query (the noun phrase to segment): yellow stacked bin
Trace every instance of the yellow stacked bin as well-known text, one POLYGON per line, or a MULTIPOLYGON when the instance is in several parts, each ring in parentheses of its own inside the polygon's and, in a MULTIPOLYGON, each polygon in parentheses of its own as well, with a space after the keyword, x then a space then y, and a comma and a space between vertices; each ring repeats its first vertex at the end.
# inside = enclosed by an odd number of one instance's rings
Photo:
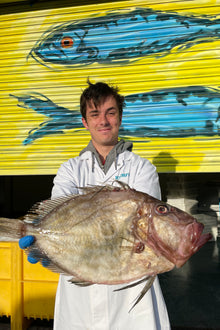
POLYGON ((11 244, 9 243, 0 243, 0 261, 1 265, 0 270, 0 316, 10 316, 11 314, 11 283, 11 273, 12 275, 11 266, 11 244))
POLYGON ((0 261, 2 266, 0 270, 0 316, 6 315, 11 317, 11 330, 20 330, 25 329, 25 319, 33 318, 48 319, 52 319, 53 317, 55 294, 58 280, 58 274, 55 274, 38 264, 34 265, 29 264, 26 260, 26 257, 19 248, 17 243, 0 243, 0 261))

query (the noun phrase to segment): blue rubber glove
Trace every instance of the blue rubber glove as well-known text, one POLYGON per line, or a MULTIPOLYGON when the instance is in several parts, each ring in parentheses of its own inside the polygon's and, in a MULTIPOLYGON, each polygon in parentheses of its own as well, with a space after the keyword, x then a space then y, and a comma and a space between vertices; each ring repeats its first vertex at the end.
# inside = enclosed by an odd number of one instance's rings
MULTIPOLYGON (((49 266, 50 262, 51 261, 47 258, 42 258, 42 259, 36 255, 36 251, 30 251, 28 255, 27 259, 31 264, 35 264, 41 260, 41 264, 45 267, 49 266)), ((35 239, 34 236, 28 235, 23 237, 19 240, 19 246, 21 249, 25 249, 29 247, 33 244, 35 239)))
POLYGON ((23 249, 30 247, 34 242, 34 236, 31 236, 30 235, 22 237, 19 241, 19 246, 22 250, 23 249))
MULTIPOLYGON (((25 249, 31 246, 34 242, 34 236, 31 236, 30 235, 22 237, 19 241, 19 246, 21 249, 25 249)), ((27 259, 30 263, 35 264, 40 260, 36 258, 33 254, 33 253, 30 252, 27 258, 27 259)))

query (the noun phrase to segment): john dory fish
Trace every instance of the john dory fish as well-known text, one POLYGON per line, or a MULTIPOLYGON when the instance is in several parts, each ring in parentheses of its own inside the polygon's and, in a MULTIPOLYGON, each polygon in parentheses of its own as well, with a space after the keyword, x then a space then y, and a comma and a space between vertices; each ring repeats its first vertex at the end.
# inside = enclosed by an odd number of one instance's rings
POLYGON ((0 235, 7 236, 14 241, 25 235, 32 235, 36 238, 34 244, 27 252, 31 252, 43 260, 47 260, 48 267, 54 271, 72 275, 72 282, 76 284, 114 284, 127 283, 147 277, 153 277, 157 274, 172 270, 175 266, 180 267, 202 246, 211 238, 211 234, 202 234, 203 225, 199 223, 190 215, 174 207, 160 201, 144 193, 130 189, 127 185, 120 183, 120 187, 112 186, 85 188, 85 194, 65 197, 38 203, 23 220, 0 218, 0 235), (26 222, 32 220, 32 224, 26 222))

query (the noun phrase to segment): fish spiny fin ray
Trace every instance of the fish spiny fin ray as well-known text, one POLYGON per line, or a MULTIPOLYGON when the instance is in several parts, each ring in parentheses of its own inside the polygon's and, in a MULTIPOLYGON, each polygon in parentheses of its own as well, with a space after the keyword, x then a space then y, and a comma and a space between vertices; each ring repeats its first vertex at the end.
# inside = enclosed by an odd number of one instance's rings
POLYGON ((57 207, 70 200, 71 199, 76 198, 80 195, 67 195, 69 196, 64 196, 39 202, 33 205, 32 207, 26 215, 25 214, 24 220, 25 222, 34 223, 39 223, 43 217, 44 217, 53 210, 57 207))
POLYGON ((36 243, 35 243, 31 245, 31 246, 26 249, 25 248, 25 253, 29 256, 31 253, 31 257, 32 257, 39 261, 42 265, 44 267, 55 273, 61 273, 64 275, 69 276, 70 274, 66 272, 65 271, 65 270, 52 260, 39 248, 38 247, 36 243))
POLYGON ((152 275, 154 276, 149 276, 145 277, 142 279, 136 282, 123 287, 119 289, 113 291, 119 291, 133 287, 142 283, 146 281, 148 282, 146 284, 139 295, 136 299, 135 302, 129 311, 129 312, 137 305, 147 292, 149 290, 153 283, 156 277, 156 276, 152 275))
POLYGON ((112 185, 109 184, 101 186, 101 185, 99 186, 95 185, 95 186, 91 185, 89 186, 77 188, 87 193, 97 193, 103 190, 106 191, 120 191, 127 190, 131 189, 127 184, 123 182, 118 180, 114 180, 112 185), (115 183, 119 184, 116 186, 113 184, 115 183))
POLYGON ((115 290, 113 290, 117 292, 118 291, 124 290, 135 286, 140 284, 144 282, 149 280, 150 276, 147 276, 143 278, 142 279, 131 284, 129 284, 125 286, 124 286, 121 288, 115 290))
POLYGON ((69 282, 78 286, 83 287, 89 286, 93 284, 93 283, 88 282, 78 279, 77 279, 73 277, 73 278, 69 280, 69 282))
POLYGON ((146 284, 141 292, 137 298, 135 302, 129 311, 130 312, 141 300, 150 288, 152 285, 156 277, 157 276, 152 276, 151 278, 150 276, 146 284))

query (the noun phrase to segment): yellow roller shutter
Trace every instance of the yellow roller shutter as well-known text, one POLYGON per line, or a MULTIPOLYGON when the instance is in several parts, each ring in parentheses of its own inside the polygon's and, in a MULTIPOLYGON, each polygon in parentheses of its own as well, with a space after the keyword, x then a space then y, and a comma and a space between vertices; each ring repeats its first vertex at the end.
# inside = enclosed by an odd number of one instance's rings
POLYGON ((220 170, 220 138, 219 134, 220 116, 219 60, 220 48, 220 23, 219 6, 212 1, 164 1, 128 1, 103 3, 14 13, 1 15, 0 26, 0 175, 35 174, 55 174, 61 163, 71 157, 77 156, 82 148, 86 146, 89 140, 89 133, 82 127, 79 109, 79 99, 81 92, 87 85, 87 76, 93 83, 103 81, 117 86, 125 97, 126 105, 120 134, 122 138, 134 141, 134 151, 140 155, 149 159, 157 166, 159 172, 216 172, 220 170))

